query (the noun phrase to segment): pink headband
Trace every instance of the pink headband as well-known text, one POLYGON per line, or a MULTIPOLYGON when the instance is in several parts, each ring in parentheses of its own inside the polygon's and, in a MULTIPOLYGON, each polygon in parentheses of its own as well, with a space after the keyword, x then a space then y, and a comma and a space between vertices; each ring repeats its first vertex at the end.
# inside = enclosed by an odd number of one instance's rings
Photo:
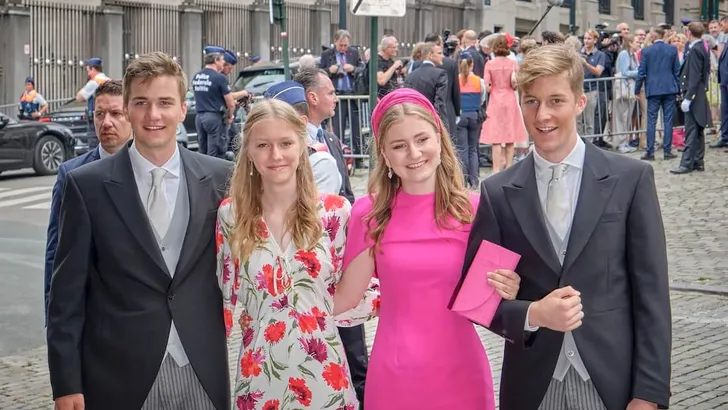
POLYGON ((377 103, 372 113, 371 124, 374 131, 374 135, 377 140, 381 137, 379 130, 381 121, 384 115, 392 106, 404 103, 410 103, 418 105, 426 109, 433 117, 437 125, 438 132, 442 132, 442 127, 441 120, 432 103, 423 95, 414 89, 406 88, 400 88, 388 94, 377 103))

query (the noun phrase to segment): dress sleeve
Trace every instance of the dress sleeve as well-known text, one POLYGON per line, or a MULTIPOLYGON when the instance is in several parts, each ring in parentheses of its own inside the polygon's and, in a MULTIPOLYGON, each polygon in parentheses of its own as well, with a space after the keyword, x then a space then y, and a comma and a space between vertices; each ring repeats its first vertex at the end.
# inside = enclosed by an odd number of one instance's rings
POLYGON ((218 210, 216 225, 216 242, 217 262, 216 273, 219 285, 222 292, 223 302, 224 321, 226 332, 226 336, 229 337, 233 328, 233 316, 237 302, 238 294, 241 282, 241 274, 238 261, 233 261, 232 255, 228 240, 230 231, 232 228, 230 206, 230 199, 225 199, 218 210))
MULTIPOLYGON (((371 240, 366 239, 366 232, 362 219, 371 207, 371 201, 368 196, 359 199, 352 208, 346 201, 345 206, 341 208, 342 214, 340 218, 345 229, 339 231, 334 239, 335 247, 337 253, 336 260, 343 260, 336 273, 337 283, 343 271, 356 256, 369 249, 372 245, 371 240)), ((380 302, 379 280, 373 276, 368 286, 359 305, 335 317, 338 326, 345 327, 357 326, 377 316, 380 302)))

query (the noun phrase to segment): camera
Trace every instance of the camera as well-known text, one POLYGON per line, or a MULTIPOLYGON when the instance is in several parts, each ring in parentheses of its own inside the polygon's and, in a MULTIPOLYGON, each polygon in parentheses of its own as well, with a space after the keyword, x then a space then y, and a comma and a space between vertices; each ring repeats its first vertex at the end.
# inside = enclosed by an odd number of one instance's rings
POLYGON ((458 46, 458 40, 448 40, 452 33, 450 29, 445 29, 442 36, 443 38, 443 56, 450 57, 455 52, 458 46))

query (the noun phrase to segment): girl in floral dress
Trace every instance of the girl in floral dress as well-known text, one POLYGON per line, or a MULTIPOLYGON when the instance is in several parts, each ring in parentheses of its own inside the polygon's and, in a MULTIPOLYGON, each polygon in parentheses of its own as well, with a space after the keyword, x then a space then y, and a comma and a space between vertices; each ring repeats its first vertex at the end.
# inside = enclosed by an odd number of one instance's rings
POLYGON ((243 308, 238 320, 243 333, 234 388, 235 408, 240 410, 317 409, 357 410, 358 404, 337 327, 358 324, 372 317, 378 302, 377 291, 367 292, 359 307, 333 319, 333 291, 340 276, 350 205, 344 197, 317 193, 305 143, 307 136, 306 126, 289 104, 276 100, 258 102, 246 121, 243 140, 231 182, 230 197, 221 203, 218 213, 216 238, 218 257, 217 273, 223 295, 225 323, 228 337, 233 327, 233 314, 238 301, 243 308))

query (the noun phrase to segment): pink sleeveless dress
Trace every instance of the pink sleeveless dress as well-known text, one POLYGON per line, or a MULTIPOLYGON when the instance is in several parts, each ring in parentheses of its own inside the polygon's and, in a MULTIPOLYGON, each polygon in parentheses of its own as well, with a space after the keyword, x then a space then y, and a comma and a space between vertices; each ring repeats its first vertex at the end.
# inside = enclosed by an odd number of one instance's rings
MULTIPOLYGON (((484 348, 472 323, 448 309, 448 304, 459 281, 470 228, 468 224, 457 230, 438 229, 434 221, 434 194, 420 195, 409 195, 400 190, 393 206, 391 219, 385 230, 380 250, 375 255, 377 275, 380 281, 381 301, 378 327, 367 373, 364 403, 366 410, 416 409, 421 410, 457 409, 462 410, 494 410, 495 404, 491 372, 484 348)), ((367 237, 363 219, 372 209, 371 195, 358 199, 351 210, 344 259, 344 269, 357 256, 373 245, 367 237)), ((474 193, 471 197, 473 209, 477 209, 478 197, 474 193)))
POLYGON ((482 127, 480 142, 484 144, 519 143, 527 141, 528 137, 523 120, 517 94, 511 86, 511 75, 519 70, 518 63, 506 57, 498 57, 486 63, 483 78, 486 84, 491 83, 491 89, 487 107, 487 118, 482 127))

